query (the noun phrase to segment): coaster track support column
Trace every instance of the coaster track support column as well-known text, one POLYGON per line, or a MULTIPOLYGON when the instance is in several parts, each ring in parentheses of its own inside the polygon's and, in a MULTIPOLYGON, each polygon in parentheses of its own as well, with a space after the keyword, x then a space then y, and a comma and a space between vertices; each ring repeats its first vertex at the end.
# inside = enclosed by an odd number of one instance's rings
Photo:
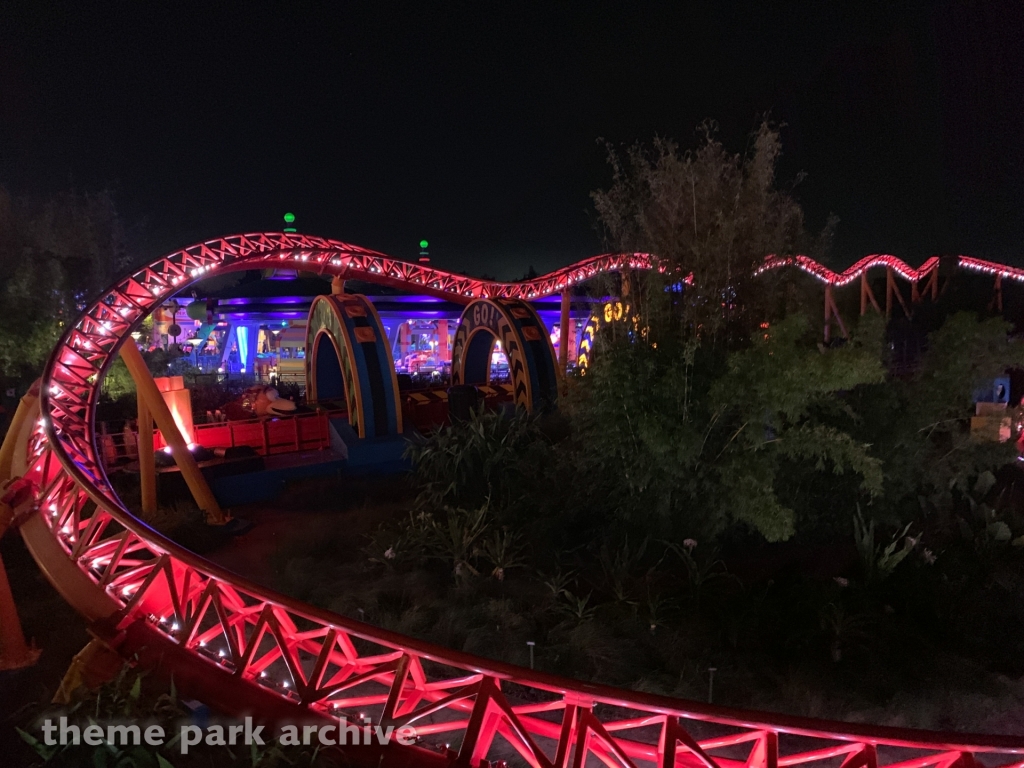
MULTIPOLYGON (((2 558, 0 556, 0 671, 18 669, 34 665, 40 654, 40 650, 29 645, 26 641, 2 558)), ((21 399, 9 426, 7 434, 0 449, 0 485, 6 486, 11 478, 12 463, 16 450, 27 451, 27 446, 19 439, 26 421, 34 418, 38 411, 38 398, 39 390, 37 381, 21 399)), ((0 539, 14 520, 15 508, 20 502, 6 498, 0 504, 0 539)), ((14 489, 8 491, 8 496, 15 495, 14 489)))
POLYGON ((158 508, 156 482, 153 418, 145 399, 137 393, 138 411, 138 438, 137 443, 140 473, 140 485, 142 512, 148 518, 156 513, 158 508))
MULTIPOLYGON (((206 514, 207 522, 218 525, 225 524, 228 520, 208 485, 178 428, 137 346, 130 338, 121 348, 120 353, 135 382, 138 399, 145 402, 146 406, 165 440, 169 446, 184 479, 190 489, 197 504, 206 514)), ((140 449, 142 439, 140 423, 140 449)))
POLYGON ((565 288, 561 293, 559 351, 558 356, 560 376, 565 376, 568 365, 569 332, 570 314, 570 298, 569 289, 565 288))

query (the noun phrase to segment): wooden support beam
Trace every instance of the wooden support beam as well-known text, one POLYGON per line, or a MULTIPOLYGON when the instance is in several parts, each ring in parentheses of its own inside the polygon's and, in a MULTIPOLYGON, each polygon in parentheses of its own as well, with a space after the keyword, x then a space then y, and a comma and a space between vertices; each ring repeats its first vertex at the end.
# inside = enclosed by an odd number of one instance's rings
MULTIPOLYGON (((930 293, 930 296, 933 301, 937 300, 940 294, 939 283, 939 267, 937 266, 929 273, 928 282, 925 287, 925 292, 930 293)), ((942 290, 945 291, 945 285, 942 290)), ((946 284, 948 287, 948 279, 946 284)))
POLYGON ((1002 275, 997 273, 995 279, 993 289, 993 297, 989 305, 989 309, 991 312, 993 308, 1001 314, 1003 310, 1002 279, 1002 275))
POLYGON ((146 517, 153 515, 157 512, 158 507, 156 481, 153 419, 148 407, 144 398, 137 395, 138 433, 137 443, 140 472, 140 484, 142 513, 146 517))
POLYGON ((0 671, 18 669, 34 665, 40 656, 40 649, 32 646, 26 642, 2 558, 0 558, 0 671))
POLYGON ((570 298, 569 289, 565 288, 561 293, 559 349, 558 359, 560 375, 565 375, 568 364, 569 331, 570 315, 570 298))
MULTIPOLYGON (((26 641, 2 558, 0 558, 0 671, 18 669, 36 664, 41 650, 30 645, 26 641)), ((26 421, 34 420, 38 413, 38 400, 39 390, 37 382, 21 400, 11 422, 0 450, 0 487, 5 486, 12 478, 12 465, 16 450, 27 451, 27 443, 21 439, 26 421)), ((7 503, 0 503, 0 538, 13 521, 15 510, 7 503)))
POLYGON ((866 270, 861 273, 861 315, 865 315, 868 300, 876 311, 881 315, 881 309, 874 295, 867 278, 867 273, 866 270))
POLYGON ((825 287, 824 310, 824 340, 826 344, 830 341, 831 327, 831 317, 832 305, 831 296, 832 286, 826 283, 825 287))
POLYGON ((825 337, 826 343, 829 339, 830 333, 831 318, 835 319, 844 338, 850 338, 846 326, 842 319, 837 306, 834 300, 834 294, 830 285, 826 287, 826 295, 825 299, 826 303, 826 335, 825 337))
POLYGON ((908 307, 902 295, 902 293, 898 286, 894 280, 894 291, 900 305, 904 312, 906 317, 909 318, 912 316, 912 313, 908 307))
POLYGON ((908 308, 896 283, 893 271, 891 267, 887 268, 886 277, 887 282, 886 291, 886 317, 887 321, 891 317, 892 301, 892 296, 895 295, 906 316, 911 318, 911 313, 908 308))
MULTIPOLYGON (((39 382, 36 382, 21 399, 8 427, 6 435, 0 448, 0 484, 5 483, 11 478, 12 466, 17 445, 18 436, 21 431, 26 420, 33 416, 38 403, 39 389, 39 382)), ((4 533, 4 528, 0 527, 0 537, 4 533)))
POLYGON ((573 364, 577 363, 578 353, 578 343, 576 323, 570 318, 569 327, 569 337, 568 352, 569 362, 573 364))
POLYGON ((198 506, 206 513, 208 523, 220 525, 231 519, 223 512, 188 448, 138 348, 133 340, 129 339, 121 346, 120 354, 135 382, 138 397, 145 400, 146 406, 165 440, 170 447, 183 478, 189 487, 198 506))

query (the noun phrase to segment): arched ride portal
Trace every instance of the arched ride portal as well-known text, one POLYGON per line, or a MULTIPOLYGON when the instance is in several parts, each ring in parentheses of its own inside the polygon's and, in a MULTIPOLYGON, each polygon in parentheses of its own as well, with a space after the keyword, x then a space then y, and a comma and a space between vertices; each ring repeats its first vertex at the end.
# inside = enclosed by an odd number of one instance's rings
POLYGON ((519 300, 499 299, 481 299, 470 304, 463 312, 452 348, 452 384, 488 384, 491 364, 491 354, 496 340, 500 342, 508 362, 515 404, 529 411, 542 410, 554 406, 557 399, 557 363, 553 347, 543 322, 531 306, 519 300))
POLYGON ((341 294, 317 297, 312 303, 307 324, 306 351, 306 372, 307 400, 311 402, 344 399, 347 405, 349 422, 360 438, 402 434, 403 428, 401 406, 396 374, 390 346, 379 317, 371 302, 361 295, 341 294))

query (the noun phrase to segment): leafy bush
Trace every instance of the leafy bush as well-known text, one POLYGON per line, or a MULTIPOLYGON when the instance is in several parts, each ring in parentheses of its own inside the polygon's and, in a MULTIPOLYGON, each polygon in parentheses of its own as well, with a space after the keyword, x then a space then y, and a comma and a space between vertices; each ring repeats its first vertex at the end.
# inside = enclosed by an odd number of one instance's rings
POLYGON ((485 412, 481 410, 474 413, 469 420, 456 422, 411 445, 407 454, 414 463, 416 476, 422 488, 419 504, 424 509, 437 509, 445 507, 479 510, 486 505, 500 513, 512 509, 532 485, 530 468, 536 465, 535 454, 546 454, 546 443, 536 421, 523 412, 485 412))
POLYGON ((502 582, 507 572, 525 565, 521 534, 510 527, 497 525, 492 512, 486 503, 478 509, 470 510, 445 506, 434 512, 409 513, 408 518, 395 525, 381 527, 373 534, 364 550, 370 561, 393 569, 400 565, 422 567, 429 561, 441 562, 459 584, 481 575, 486 563, 489 567, 488 574, 502 582))
POLYGON ((795 315, 752 335, 748 345, 731 353, 699 347, 690 349, 667 330, 655 344, 634 343, 628 336, 607 339, 586 376, 575 382, 566 406, 574 433, 572 473, 591 482, 591 508, 666 538, 716 538, 734 523, 746 524, 770 541, 792 537, 797 515, 780 495, 776 477, 787 462, 810 463, 818 472, 853 473, 861 478, 857 492, 868 498, 882 491, 882 468, 867 446, 830 419, 830 401, 846 390, 882 379, 877 325, 861 328, 862 336, 837 349, 822 350, 810 339, 808 320, 795 315))
POLYGON ((873 585, 885 580, 916 547, 918 540, 907 535, 912 524, 909 523, 892 536, 892 540, 884 547, 875 543, 875 521, 871 520, 866 523, 858 507, 857 515, 853 518, 854 539, 867 583, 873 585))

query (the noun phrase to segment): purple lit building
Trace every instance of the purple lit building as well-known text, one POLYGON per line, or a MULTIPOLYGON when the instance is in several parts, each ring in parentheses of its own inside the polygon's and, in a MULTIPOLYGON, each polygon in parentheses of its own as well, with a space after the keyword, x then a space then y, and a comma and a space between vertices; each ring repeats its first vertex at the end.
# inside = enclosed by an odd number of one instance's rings
MULTIPOLYGON (((179 309, 176 318, 184 336, 177 340, 204 373, 252 374, 257 380, 302 381, 304 376, 305 324, 313 297, 331 293, 329 281, 306 273, 279 271, 267 276, 257 272, 241 273, 236 281, 226 286, 213 281, 197 286, 198 302, 185 294, 176 298, 182 309, 192 301, 187 313, 179 309)), ((372 302, 385 327, 397 372, 423 376, 446 374, 451 360, 451 345, 465 306, 430 296, 405 294, 376 285, 352 281, 346 285, 346 292, 365 294, 372 302)), ((593 299, 579 295, 571 304, 568 358, 570 364, 576 361, 578 340, 591 311, 593 299)), ((557 354, 560 338, 560 297, 552 296, 532 302, 548 330, 557 354)), ((154 345, 174 344, 167 334, 168 323, 155 323, 154 345)), ((493 358, 494 371, 499 376, 506 361, 497 343, 493 358)))

